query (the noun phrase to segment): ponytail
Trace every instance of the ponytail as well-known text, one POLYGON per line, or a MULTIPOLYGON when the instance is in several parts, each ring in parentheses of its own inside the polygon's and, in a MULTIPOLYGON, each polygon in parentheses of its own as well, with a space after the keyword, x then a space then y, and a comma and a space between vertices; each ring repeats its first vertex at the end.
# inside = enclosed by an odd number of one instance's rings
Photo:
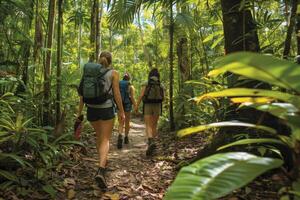
POLYGON ((107 59, 104 57, 100 57, 98 62, 102 65, 106 67, 110 66, 109 65, 107 59))
POLYGON ((111 53, 107 51, 103 51, 103 53, 102 51, 98 58, 98 62, 102 65, 106 67, 109 67, 111 65, 112 61, 112 57, 111 53))

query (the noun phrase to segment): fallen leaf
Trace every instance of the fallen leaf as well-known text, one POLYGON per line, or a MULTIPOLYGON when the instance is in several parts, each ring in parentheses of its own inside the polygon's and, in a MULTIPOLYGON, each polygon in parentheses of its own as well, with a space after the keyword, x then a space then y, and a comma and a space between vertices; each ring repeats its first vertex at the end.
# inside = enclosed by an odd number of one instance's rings
POLYGON ((63 186, 69 189, 70 188, 74 188, 74 187, 76 183, 74 179, 72 178, 65 178, 64 181, 63 185, 65 185, 63 186))
POLYGON ((68 190, 67 198, 69 199, 73 199, 75 196, 76 192, 72 189, 68 190))

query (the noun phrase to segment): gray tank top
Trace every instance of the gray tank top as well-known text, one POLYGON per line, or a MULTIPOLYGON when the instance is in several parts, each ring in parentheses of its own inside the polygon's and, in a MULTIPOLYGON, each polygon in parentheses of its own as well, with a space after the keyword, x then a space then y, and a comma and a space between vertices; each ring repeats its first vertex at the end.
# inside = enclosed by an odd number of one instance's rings
MULTIPOLYGON (((112 68, 106 68, 108 69, 112 69, 104 75, 105 81, 106 79, 105 90, 109 90, 109 92, 113 97, 112 81, 112 74, 113 70, 112 68)), ((108 108, 113 107, 114 104, 113 99, 108 99, 107 101, 101 104, 87 104, 88 107, 93 108, 108 108)))

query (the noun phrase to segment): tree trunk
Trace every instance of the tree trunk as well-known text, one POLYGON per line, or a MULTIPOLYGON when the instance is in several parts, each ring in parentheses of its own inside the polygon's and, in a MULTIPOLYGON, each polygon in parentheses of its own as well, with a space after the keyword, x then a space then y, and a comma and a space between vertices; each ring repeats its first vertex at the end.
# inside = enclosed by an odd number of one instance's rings
POLYGON ((95 29, 96 27, 95 34, 95 55, 94 55, 96 62, 97 60, 97 59, 99 52, 99 43, 100 39, 99 41, 100 35, 100 17, 99 15, 100 11, 99 4, 99 0, 96 0, 95 11, 95 29))
MULTIPOLYGON (((78 45, 77 47, 78 51, 77 54, 78 52, 77 56, 78 68, 80 68, 81 64, 81 48, 82 32, 82 15, 80 15, 79 24, 78 23, 79 28, 78 32, 77 45, 78 45)), ((78 2, 80 3, 79 8, 79 12, 82 13, 82 1, 78 2)))
MULTIPOLYGON (((296 30, 297 46, 297 56, 299 56, 300 54, 300 13, 297 13, 296 18, 296 27, 295 31, 296 30)), ((299 57, 299 63, 297 58, 297 61, 300 65, 300 59, 299 57)))
POLYGON ((93 0, 92 3, 91 15, 90 36, 90 53, 89 60, 90 62, 94 62, 96 57, 95 56, 96 51, 95 47, 96 37, 96 29, 97 19, 96 21, 97 15, 97 6, 99 6, 98 1, 99 0, 93 0))
POLYGON ((190 80, 191 71, 190 69, 188 51, 188 39, 185 37, 181 37, 178 42, 177 45, 177 49, 178 63, 180 74, 180 82, 182 83, 180 87, 181 88, 183 87, 183 83, 188 80, 190 80))
POLYGON ((232 1, 221 0, 223 17, 223 23, 225 42, 225 50, 226 54, 239 51, 251 51, 256 52, 260 51, 259 41, 255 25, 253 21, 252 15, 250 10, 246 9, 239 10, 242 0, 230 0, 232 1))
POLYGON ((101 26, 103 14, 103 9, 104 11, 103 7, 104 7, 103 3, 104 4, 103 0, 101 0, 100 4, 100 8, 99 23, 99 32, 97 36, 97 44, 98 42, 97 49, 97 57, 100 52, 101 52, 102 48, 102 31, 101 26))
POLYGON ((51 65, 52 49, 51 51, 52 45, 54 29, 55 13, 56 4, 56 0, 50 0, 49 5, 48 24, 48 28, 47 33, 48 31, 47 44, 47 48, 45 64, 44 77, 44 98, 43 125, 48 125, 50 124, 51 112, 50 104, 51 98, 50 100, 51 94, 51 78, 50 80, 51 72, 51 65))
POLYGON ((285 43, 284 45, 283 58, 286 59, 288 58, 290 52, 291 44, 292 34, 295 26, 296 20, 296 14, 297 10, 298 0, 292 0, 291 3, 291 10, 289 19, 289 23, 287 31, 285 43))
POLYGON ((62 61, 62 50, 63 46, 62 42, 63 24, 63 0, 58 0, 58 11, 57 30, 57 74, 56 78, 57 82, 56 95, 56 124, 58 124, 61 118, 61 96, 62 84, 61 79, 62 61))
POLYGON ((113 52, 113 35, 112 28, 113 27, 109 26, 109 48, 110 52, 113 52))
POLYGON ((170 74, 169 79, 170 83, 169 94, 169 106, 170 124, 170 130, 173 131, 175 130, 174 114, 173 103, 173 87, 174 83, 173 60, 174 59, 173 52, 174 34, 174 28, 173 9, 173 0, 170 0, 170 15, 169 34, 170 44, 169 54, 170 70, 170 74))

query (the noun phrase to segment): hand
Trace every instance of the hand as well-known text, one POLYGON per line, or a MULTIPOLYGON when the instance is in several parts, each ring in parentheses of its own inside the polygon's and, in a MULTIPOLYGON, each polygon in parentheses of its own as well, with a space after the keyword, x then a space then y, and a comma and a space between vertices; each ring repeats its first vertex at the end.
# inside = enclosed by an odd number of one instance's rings
POLYGON ((123 124, 125 121, 125 113, 123 112, 119 112, 119 118, 123 124))

